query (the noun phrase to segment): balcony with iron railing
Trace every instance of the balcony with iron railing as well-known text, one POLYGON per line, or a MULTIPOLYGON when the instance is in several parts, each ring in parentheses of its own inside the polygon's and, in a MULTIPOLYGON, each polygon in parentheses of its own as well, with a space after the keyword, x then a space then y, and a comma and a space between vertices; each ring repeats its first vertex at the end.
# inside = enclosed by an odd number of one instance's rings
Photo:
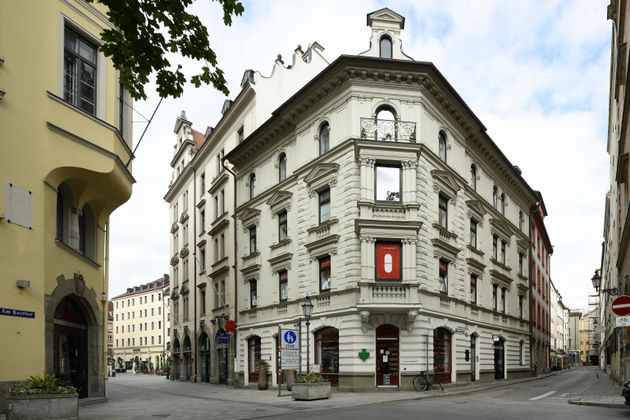
POLYGON ((382 141, 406 142, 415 143, 416 141, 416 123, 407 121, 389 120, 370 118, 361 118, 361 138, 364 139, 382 141))

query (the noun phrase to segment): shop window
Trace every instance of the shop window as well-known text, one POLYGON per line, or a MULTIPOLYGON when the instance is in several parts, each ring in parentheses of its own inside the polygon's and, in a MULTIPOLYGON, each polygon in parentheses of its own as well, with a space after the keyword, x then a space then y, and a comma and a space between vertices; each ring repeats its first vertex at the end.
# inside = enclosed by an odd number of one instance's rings
POLYGON ((257 383, 261 357, 261 338, 258 336, 253 336, 248 339, 248 381, 251 383, 257 383))
POLYGON ((450 383, 451 361, 451 332, 444 328, 438 328, 433 331, 433 359, 434 361, 433 366, 435 374, 439 375, 440 382, 446 383, 450 383))
POLYGON ((329 327, 318 331, 315 335, 315 363, 320 365, 320 370, 321 376, 328 380, 333 386, 338 385, 339 361, 339 331, 335 328, 329 327))

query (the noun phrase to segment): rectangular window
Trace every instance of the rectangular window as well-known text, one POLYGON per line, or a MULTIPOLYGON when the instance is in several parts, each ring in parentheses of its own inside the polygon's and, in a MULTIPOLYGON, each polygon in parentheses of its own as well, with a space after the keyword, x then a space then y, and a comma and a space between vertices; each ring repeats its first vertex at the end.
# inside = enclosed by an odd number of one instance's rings
POLYGON ((206 294, 205 289, 201 289, 200 292, 200 314, 203 315, 206 313, 206 294))
POLYGON ((492 302, 492 309, 496 311, 498 308, 497 296, 498 292, 498 287, 495 283, 491 286, 493 287, 492 302))
POLYGON ((257 281, 255 280, 250 280, 249 284, 250 286, 250 299, 251 307, 253 308, 257 306, 257 281))
POLYGON ((493 258, 498 261, 498 237, 495 235, 493 235, 493 258))
POLYGON ((506 313, 506 289, 507 288, 503 287, 501 289, 501 312, 506 313))
POLYGON ((217 174, 221 172, 223 169, 222 162, 224 155, 224 149, 222 149, 218 155, 217 153, 216 159, 217 167, 216 165, 216 170, 217 174))
POLYGON ((215 238, 214 243, 215 244, 214 249, 214 258, 215 262, 219 260, 219 239, 217 238, 215 238))
POLYGON ((244 127, 242 126, 238 129, 237 134, 238 143, 241 143, 244 139, 244 127))
POLYGON ((206 252, 205 247, 201 248, 200 249, 200 255, 199 259, 200 259, 199 263, 200 267, 200 270, 202 273, 205 272, 206 268, 206 252))
POLYGON ((219 197, 217 196, 214 197, 214 201, 215 219, 216 219, 220 216, 219 207, 219 197))
POLYGON ((503 264, 507 263, 506 262, 506 242, 502 240, 499 242, 501 243, 500 262, 503 264))
POLYGON ((331 288, 331 259, 328 255, 327 257, 323 257, 319 259, 319 269, 320 287, 320 291, 329 291, 331 288))
POLYGON ((442 228, 447 229, 448 229, 448 200, 445 196, 441 195, 439 197, 439 224, 442 228))
POLYGON ((318 195, 319 195, 319 223, 322 223, 330 219, 330 188, 325 189, 320 191, 318 195))
POLYGON ((66 27, 64 35, 64 68, 63 91, 64 100, 88 113, 92 115, 96 115, 97 48, 97 47, 71 29, 66 27))
POLYGON ((470 303, 475 304, 477 304, 477 281, 478 277, 475 275, 471 275, 470 278, 470 303))
POLYGON ((519 295, 518 304, 518 310, 519 318, 523 319, 523 303, 524 297, 521 295, 519 295))
POLYGON ((478 224, 474 219, 470 219, 470 246, 471 246, 476 249, 477 247, 477 230, 478 224))
POLYGON ((521 253, 519 253, 518 269, 518 273, 519 275, 523 275, 524 259, 524 255, 521 253))
POLYGON ((205 172, 203 172, 200 176, 200 187, 199 196, 200 198, 204 195, 205 191, 205 172))
POLYGON ((278 272, 279 276, 279 291, 280 301, 286 301, 288 298, 288 274, 286 270, 285 270, 278 272))
POLYGON ((226 254, 225 253, 225 235, 223 232, 220 237, 220 258, 224 258, 226 254))
POLYGON ((201 209, 200 211, 199 230, 199 235, 205 233, 205 209, 201 209))
POLYGON ((284 211, 280 213, 278 213, 279 227, 279 241, 283 241, 283 240, 287 239, 288 235, 287 216, 287 213, 288 212, 284 211))
POLYGON ((402 280, 401 272, 402 262, 402 243, 378 242, 375 245, 376 267, 376 280, 393 281, 398 281, 402 280))
POLYGON ((440 259, 439 262, 439 281, 438 288, 440 293, 444 294, 448 294, 448 262, 444 260, 440 259))
POLYGON ((375 198, 378 201, 384 201, 398 203, 402 202, 401 185, 401 169, 399 166, 381 165, 376 165, 375 170, 376 175, 375 177, 376 181, 375 198))
POLYGON ((223 190, 221 190, 220 195, 220 206, 219 208, 221 216, 225 211, 225 191, 223 190))
POLYGON ((257 232, 255 224, 254 226, 249 227, 249 251, 250 255, 256 252, 257 250, 257 243, 256 245, 257 239, 257 232))
POLYGON ((226 281, 222 280, 219 285, 219 305, 221 306, 225 306, 225 282, 226 281))

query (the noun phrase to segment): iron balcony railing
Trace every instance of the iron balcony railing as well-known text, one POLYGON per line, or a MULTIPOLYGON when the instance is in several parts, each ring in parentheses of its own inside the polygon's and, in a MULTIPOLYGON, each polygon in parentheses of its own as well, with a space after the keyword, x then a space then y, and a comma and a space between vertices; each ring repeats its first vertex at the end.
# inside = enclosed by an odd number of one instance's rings
POLYGON ((384 141, 399 141, 416 142, 416 123, 414 122, 374 119, 376 118, 361 118, 361 138, 384 141))

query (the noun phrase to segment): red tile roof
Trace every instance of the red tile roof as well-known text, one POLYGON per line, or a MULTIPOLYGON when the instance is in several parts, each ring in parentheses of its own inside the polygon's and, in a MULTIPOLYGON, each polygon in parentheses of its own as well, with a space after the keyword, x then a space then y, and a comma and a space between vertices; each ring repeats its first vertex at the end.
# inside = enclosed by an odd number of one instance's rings
POLYGON ((193 139, 197 149, 200 149, 202 145, 203 145, 205 141, 205 137, 203 133, 200 132, 193 129, 192 128, 193 139))

